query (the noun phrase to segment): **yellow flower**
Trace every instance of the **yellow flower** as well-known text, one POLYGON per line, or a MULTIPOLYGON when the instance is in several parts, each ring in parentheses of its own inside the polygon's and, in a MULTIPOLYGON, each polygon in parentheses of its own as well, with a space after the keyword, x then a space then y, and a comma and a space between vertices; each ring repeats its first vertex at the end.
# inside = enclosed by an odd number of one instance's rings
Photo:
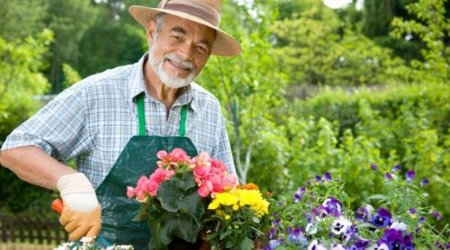
POLYGON ((262 217, 263 215, 268 214, 268 209, 269 203, 267 200, 263 199, 261 193, 257 190, 238 190, 239 198, 240 198, 239 203, 241 207, 245 206, 249 206, 255 213, 258 217, 262 217))
POLYGON ((225 220, 229 220, 231 218, 230 215, 226 214, 228 215, 225 215, 225 220))
POLYGON ((220 202, 218 200, 214 199, 208 206, 209 211, 210 210, 214 210, 216 209, 220 206, 220 202))
POLYGON ((230 192, 217 193, 216 196, 210 204, 209 203, 208 209, 213 210, 217 209, 220 206, 233 206, 238 203, 238 197, 236 194, 236 193, 229 191, 230 192))

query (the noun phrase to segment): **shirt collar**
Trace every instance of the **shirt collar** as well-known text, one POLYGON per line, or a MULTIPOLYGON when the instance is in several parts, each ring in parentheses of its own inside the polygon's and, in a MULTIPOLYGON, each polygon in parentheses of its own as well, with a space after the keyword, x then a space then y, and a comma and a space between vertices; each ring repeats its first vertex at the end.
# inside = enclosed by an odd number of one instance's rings
MULTIPOLYGON (((130 81, 130 97, 134 103, 135 99, 139 94, 144 93, 148 96, 145 89, 144 70, 144 64, 148 58, 148 53, 145 53, 135 65, 134 63, 134 69, 130 81)), ((190 107, 195 110, 197 108, 194 101, 195 94, 192 84, 188 86, 180 89, 180 93, 178 97, 173 106, 181 106, 190 104, 190 107)), ((150 97, 151 100, 155 100, 154 98, 150 97)))
POLYGON ((145 92, 145 83, 143 69, 144 71, 144 64, 147 59, 148 55, 147 53, 142 56, 138 62, 133 65, 134 66, 130 80, 130 98, 134 101, 136 97, 137 96, 142 93, 145 92))

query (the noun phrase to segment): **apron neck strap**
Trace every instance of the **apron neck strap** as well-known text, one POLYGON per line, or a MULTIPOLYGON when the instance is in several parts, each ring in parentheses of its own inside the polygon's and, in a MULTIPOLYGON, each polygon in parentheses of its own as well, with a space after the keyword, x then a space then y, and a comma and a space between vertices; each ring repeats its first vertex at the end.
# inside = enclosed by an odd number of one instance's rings
MULTIPOLYGON (((145 111, 144 100, 145 94, 143 93, 137 96, 138 121, 138 126, 139 136, 143 136, 146 135, 146 128, 145 111)), ((186 128, 187 112, 187 105, 183 105, 181 111, 181 115, 179 127, 179 136, 184 137, 186 132, 186 128)))

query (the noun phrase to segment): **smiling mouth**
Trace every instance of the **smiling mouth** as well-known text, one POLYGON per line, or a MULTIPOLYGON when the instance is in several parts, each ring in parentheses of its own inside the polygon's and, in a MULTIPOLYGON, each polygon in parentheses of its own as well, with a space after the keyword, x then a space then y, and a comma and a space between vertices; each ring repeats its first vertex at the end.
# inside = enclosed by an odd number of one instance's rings
POLYGON ((191 68, 183 66, 181 63, 178 63, 170 59, 166 59, 164 60, 170 63, 170 64, 179 69, 185 71, 191 72, 192 70, 191 68))

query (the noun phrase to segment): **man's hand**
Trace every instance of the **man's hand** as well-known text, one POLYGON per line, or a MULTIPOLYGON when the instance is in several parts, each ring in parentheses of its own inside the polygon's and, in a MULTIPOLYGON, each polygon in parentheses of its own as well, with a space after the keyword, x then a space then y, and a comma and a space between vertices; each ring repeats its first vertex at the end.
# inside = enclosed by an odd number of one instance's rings
POLYGON ((84 236, 93 237, 98 235, 101 229, 101 208, 99 204, 94 190, 91 184, 85 175, 81 173, 63 175, 57 182, 57 189, 60 191, 63 202, 63 208, 60 219, 60 223, 64 226, 65 230, 69 233, 69 240, 74 241, 78 240, 84 236))

